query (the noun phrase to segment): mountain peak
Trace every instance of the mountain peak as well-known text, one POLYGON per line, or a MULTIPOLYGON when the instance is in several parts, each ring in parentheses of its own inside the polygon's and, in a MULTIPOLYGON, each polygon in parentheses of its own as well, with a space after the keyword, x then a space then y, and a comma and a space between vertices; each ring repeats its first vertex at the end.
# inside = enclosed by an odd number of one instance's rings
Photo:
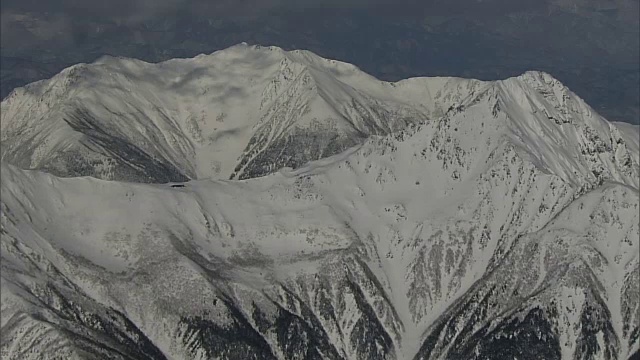
POLYGON ((540 82, 548 84, 558 84, 561 82, 555 78, 550 74, 546 72, 537 70, 529 70, 518 76, 518 78, 522 79, 526 81, 540 82))
POLYGON ((524 353, 551 359, 628 358, 638 351, 638 187, 640 167, 637 127, 610 124, 559 82, 545 73, 531 72, 494 82, 455 78, 413 78, 394 83, 382 82, 349 65, 308 53, 241 44, 212 54, 154 64, 114 57, 71 67, 52 79, 21 88, 1 103, 1 256, 3 335, 2 355, 10 359, 45 358, 54 346, 58 357, 161 359, 247 358, 256 353, 267 359, 319 358, 336 359, 429 359, 522 358, 524 353))
POLYGON ((502 123, 511 129, 515 143, 536 138, 557 151, 569 141, 567 130, 560 134, 555 126, 577 123, 577 138, 597 135, 597 139, 612 139, 608 123, 558 81, 545 72, 529 71, 517 77, 495 82, 450 78, 417 78, 391 83, 378 80, 350 64, 323 58, 304 50, 285 51, 279 47, 242 44, 190 59, 176 59, 156 64, 133 59, 105 56, 91 64, 79 64, 66 69, 52 79, 28 85, 27 91, 18 90, 2 102, 3 149, 2 158, 23 168, 44 169, 63 176, 91 175, 102 178, 149 182, 206 178, 244 178, 264 175, 285 167, 297 168, 308 161, 332 155, 361 143, 369 136, 393 133, 413 124, 439 120, 442 116, 462 111, 468 116, 494 116, 501 112, 510 120, 502 123), (142 170, 128 163, 130 157, 141 159, 150 169, 142 170), (477 115, 468 109, 475 104, 486 107, 477 115), (161 172, 173 175, 155 178, 161 172))

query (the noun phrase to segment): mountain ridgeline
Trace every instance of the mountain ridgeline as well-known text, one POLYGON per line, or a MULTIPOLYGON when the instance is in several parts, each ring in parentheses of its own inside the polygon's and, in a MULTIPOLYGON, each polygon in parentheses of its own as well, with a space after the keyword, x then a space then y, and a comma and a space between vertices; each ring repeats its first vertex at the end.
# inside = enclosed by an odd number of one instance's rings
POLYGON ((609 122, 547 73, 533 72, 495 82, 453 78, 414 78, 392 83, 377 80, 349 64, 317 57, 314 53, 242 44, 211 54, 153 64, 131 59, 105 57, 92 64, 78 64, 49 79, 14 90, 2 103, 1 268, 1 357, 7 359, 594 359, 637 360, 640 342, 639 126, 609 122))

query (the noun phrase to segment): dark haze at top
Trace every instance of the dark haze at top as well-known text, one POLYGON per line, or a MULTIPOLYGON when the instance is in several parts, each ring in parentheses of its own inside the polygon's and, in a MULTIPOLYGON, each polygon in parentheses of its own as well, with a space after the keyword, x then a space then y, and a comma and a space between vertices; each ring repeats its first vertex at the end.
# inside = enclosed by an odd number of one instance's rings
POLYGON ((1 96, 5 97, 13 88, 51 76, 67 66, 80 62, 90 62, 105 54, 132 57, 154 62, 176 57, 191 57, 201 53, 208 53, 244 41, 255 44, 279 46, 288 49, 308 49, 322 56, 347 61, 382 79, 395 80, 409 77, 446 75, 485 79, 499 79, 519 74, 527 70, 542 70, 550 73, 564 83, 610 120, 638 123, 640 118, 639 63, 640 42, 637 0, 545 0, 434 0, 426 1, 404 0, 224 0, 220 1, 188 0, 113 0, 108 2, 92 0, 3 0, 1 12, 1 96))

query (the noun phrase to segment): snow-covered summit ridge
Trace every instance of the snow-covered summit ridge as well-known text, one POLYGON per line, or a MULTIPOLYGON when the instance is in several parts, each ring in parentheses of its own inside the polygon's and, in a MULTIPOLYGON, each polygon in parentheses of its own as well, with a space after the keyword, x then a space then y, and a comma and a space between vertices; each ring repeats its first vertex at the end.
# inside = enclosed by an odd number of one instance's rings
POLYGON ((475 101, 491 107, 495 113, 510 110, 510 128, 533 127, 535 131, 546 131, 553 141, 563 141, 565 129, 571 127, 595 129, 598 138, 610 139, 608 124, 577 97, 548 74, 533 71, 504 81, 488 82, 455 78, 414 78, 392 83, 380 81, 349 64, 322 58, 308 51, 288 51, 278 48, 240 44, 227 49, 189 59, 176 59, 154 64, 138 60, 105 56, 93 63, 72 66, 51 79, 37 82, 16 90, 2 102, 2 159, 25 169, 41 169, 62 176, 88 175, 106 179, 151 182, 179 181, 198 178, 249 178, 264 175, 285 167, 297 168, 309 161, 332 155, 359 144, 371 135, 382 135, 402 130, 409 124, 441 120, 448 112, 463 111, 475 101), (532 114, 542 119, 535 124, 527 123, 532 114))
POLYGON ((213 54, 156 64, 106 57, 93 64, 72 67, 51 80, 24 87, 2 104, 1 263, 2 343, 0 355, 9 359, 42 359, 55 346, 57 357, 161 359, 315 358, 322 359, 626 359, 639 352, 638 177, 638 129, 609 123, 552 77, 539 71, 496 82, 446 78, 416 78, 393 83, 380 82, 352 67, 304 52, 240 45, 213 54), (207 177, 186 183, 161 185, 157 182, 207 177), (219 180, 235 175, 247 181, 219 180))

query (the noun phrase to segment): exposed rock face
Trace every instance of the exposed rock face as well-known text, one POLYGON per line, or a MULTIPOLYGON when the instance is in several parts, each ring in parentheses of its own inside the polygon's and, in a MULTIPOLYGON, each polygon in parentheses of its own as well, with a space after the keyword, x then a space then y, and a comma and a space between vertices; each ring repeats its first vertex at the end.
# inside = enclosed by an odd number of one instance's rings
MULTIPOLYGON (((239 46, 220 54, 158 65, 165 77, 177 81, 172 69, 203 62, 202 69, 237 64, 236 83, 219 82, 228 88, 265 73, 254 95, 221 101, 220 123, 239 121, 242 109, 261 109, 257 118, 244 118, 240 136, 231 127, 215 130, 206 119, 199 136, 186 130, 190 112, 173 111, 197 106, 181 98, 168 105, 168 95, 140 90, 141 79, 163 81, 141 74, 129 96, 121 96, 120 84, 100 98, 76 84, 63 89, 52 85, 56 79, 20 90, 3 103, 2 184, 2 357, 10 359, 72 358, 93 359, 628 359, 638 356, 640 330, 639 201, 638 128, 608 123, 551 76, 535 72, 493 83, 456 79, 412 79, 393 84, 376 82, 351 67, 307 54, 239 46), (235 177, 245 181, 201 179, 176 187, 157 183, 217 175, 201 166, 219 160, 219 178, 235 177), (142 95, 166 107, 130 109, 106 118, 107 110, 141 101, 142 95), (204 147, 198 141, 225 133, 234 141, 204 147), (85 95, 84 113, 62 104, 85 95), (248 53, 265 57, 262 62, 240 61, 248 53), (86 161, 99 158, 112 165, 106 169, 86 161), (85 145, 75 162, 65 157, 85 145), (232 111, 230 103, 254 99, 232 111), (56 176, 90 175, 95 178, 65 178, 56 176), (154 184, 102 180, 132 180, 154 184)), ((84 69, 136 66, 136 75, 152 65, 110 59, 84 69)), ((199 71, 189 81, 208 78, 199 71)))

